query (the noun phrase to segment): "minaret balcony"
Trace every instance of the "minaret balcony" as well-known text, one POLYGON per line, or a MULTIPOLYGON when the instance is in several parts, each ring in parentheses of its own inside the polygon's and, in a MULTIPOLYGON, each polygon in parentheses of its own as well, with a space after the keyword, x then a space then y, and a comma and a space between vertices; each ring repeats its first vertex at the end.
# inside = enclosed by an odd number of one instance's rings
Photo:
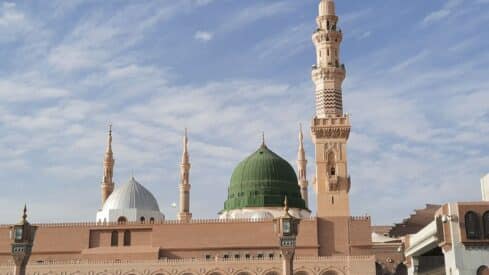
POLYGON ((313 41, 317 44, 328 43, 341 43, 343 38, 342 32, 337 30, 331 30, 319 29, 315 31, 312 37, 313 41))
POLYGON ((318 139, 326 139, 333 138, 344 139, 348 139, 349 137, 351 127, 349 117, 347 114, 339 115, 333 115, 333 114, 326 117, 315 117, 312 122, 311 131, 314 143, 318 139))
POLYGON ((346 73, 344 65, 336 66, 332 64, 330 65, 332 66, 324 67, 323 67, 316 65, 312 67, 312 72, 311 74, 314 81, 323 80, 330 80, 337 79, 344 80, 346 73))

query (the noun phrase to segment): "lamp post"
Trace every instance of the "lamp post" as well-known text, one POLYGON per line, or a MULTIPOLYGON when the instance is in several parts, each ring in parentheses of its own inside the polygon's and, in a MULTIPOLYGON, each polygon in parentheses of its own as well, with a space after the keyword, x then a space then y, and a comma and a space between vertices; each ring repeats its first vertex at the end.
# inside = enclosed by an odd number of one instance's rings
POLYGON ((296 244, 296 239, 298 232, 298 227, 300 220, 290 215, 287 201, 287 197, 285 197, 284 205, 284 216, 274 219, 274 225, 275 231, 279 238, 279 243, 282 255, 282 265, 283 275, 293 275, 293 260, 295 252, 296 244))
POLYGON ((15 264, 14 275, 26 275, 26 266, 31 255, 34 238, 37 227, 30 225, 27 221, 27 209, 25 205, 24 207, 22 219, 19 223, 10 227, 11 251, 15 264))

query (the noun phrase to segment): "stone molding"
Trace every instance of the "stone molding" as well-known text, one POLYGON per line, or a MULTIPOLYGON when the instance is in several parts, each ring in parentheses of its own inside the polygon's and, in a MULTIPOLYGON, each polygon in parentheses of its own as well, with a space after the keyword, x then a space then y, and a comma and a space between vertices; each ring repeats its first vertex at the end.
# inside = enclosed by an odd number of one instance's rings
MULTIPOLYGON (((276 272, 281 273, 281 259, 253 259, 249 260, 243 259, 231 259, 227 260, 221 259, 213 260, 199 259, 165 259, 153 261, 77 261, 38 263, 30 263, 27 267, 27 275, 79 275, 83 274, 90 275, 155 275, 159 274, 168 275, 208 275, 216 273, 222 275, 236 275, 240 274, 245 275, 266 275, 270 272, 276 272)), ((375 274, 374 267, 375 258, 372 256, 333 256, 331 257, 296 257, 294 262, 295 266, 295 272, 304 272, 308 275, 313 275, 322 274, 327 271, 334 271, 341 275, 358 275, 375 274)), ((8 264, 6 265, 0 265, 0 275, 12 275, 14 264, 8 264)))

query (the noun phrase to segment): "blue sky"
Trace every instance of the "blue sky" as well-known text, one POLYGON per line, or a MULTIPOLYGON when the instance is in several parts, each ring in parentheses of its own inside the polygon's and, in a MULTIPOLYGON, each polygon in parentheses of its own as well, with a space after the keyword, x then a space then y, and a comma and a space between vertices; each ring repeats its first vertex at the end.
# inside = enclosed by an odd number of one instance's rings
MULTIPOLYGON (((269 147, 295 164, 298 124, 307 126, 314 113, 314 91, 309 71, 315 59, 311 36, 314 29, 318 0, 250 0, 74 1, 53 1, 0 2, 0 194, 1 223, 16 223, 24 202, 28 203, 32 221, 93 221, 100 204, 100 185, 107 124, 113 122, 116 184, 126 183, 133 170, 137 179, 154 193, 168 219, 177 213, 170 205, 177 200, 182 135, 184 127, 189 127, 191 163, 191 209, 195 217, 216 217, 224 202, 231 173, 238 162, 256 149, 264 130, 269 147)), ((349 167, 352 180, 351 205, 353 215, 371 214, 375 224, 394 223, 426 204, 480 199, 479 178, 489 171, 489 73, 489 21, 489 0, 372 0, 366 1, 338 0, 337 9, 344 34, 342 57, 348 71, 343 91, 345 111, 351 113, 353 128, 349 145, 349 167)), ((307 132, 306 147, 309 163, 309 179, 314 173, 312 143, 307 132)))

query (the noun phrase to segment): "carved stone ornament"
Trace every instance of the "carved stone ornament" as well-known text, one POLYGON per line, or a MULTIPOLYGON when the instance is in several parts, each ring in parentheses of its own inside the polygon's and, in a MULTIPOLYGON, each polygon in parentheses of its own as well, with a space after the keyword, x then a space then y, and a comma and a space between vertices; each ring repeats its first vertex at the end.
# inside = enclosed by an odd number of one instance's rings
POLYGON ((336 128, 313 128, 313 133, 316 138, 342 138, 347 139, 349 136, 350 132, 350 128, 348 127, 341 127, 336 128))

